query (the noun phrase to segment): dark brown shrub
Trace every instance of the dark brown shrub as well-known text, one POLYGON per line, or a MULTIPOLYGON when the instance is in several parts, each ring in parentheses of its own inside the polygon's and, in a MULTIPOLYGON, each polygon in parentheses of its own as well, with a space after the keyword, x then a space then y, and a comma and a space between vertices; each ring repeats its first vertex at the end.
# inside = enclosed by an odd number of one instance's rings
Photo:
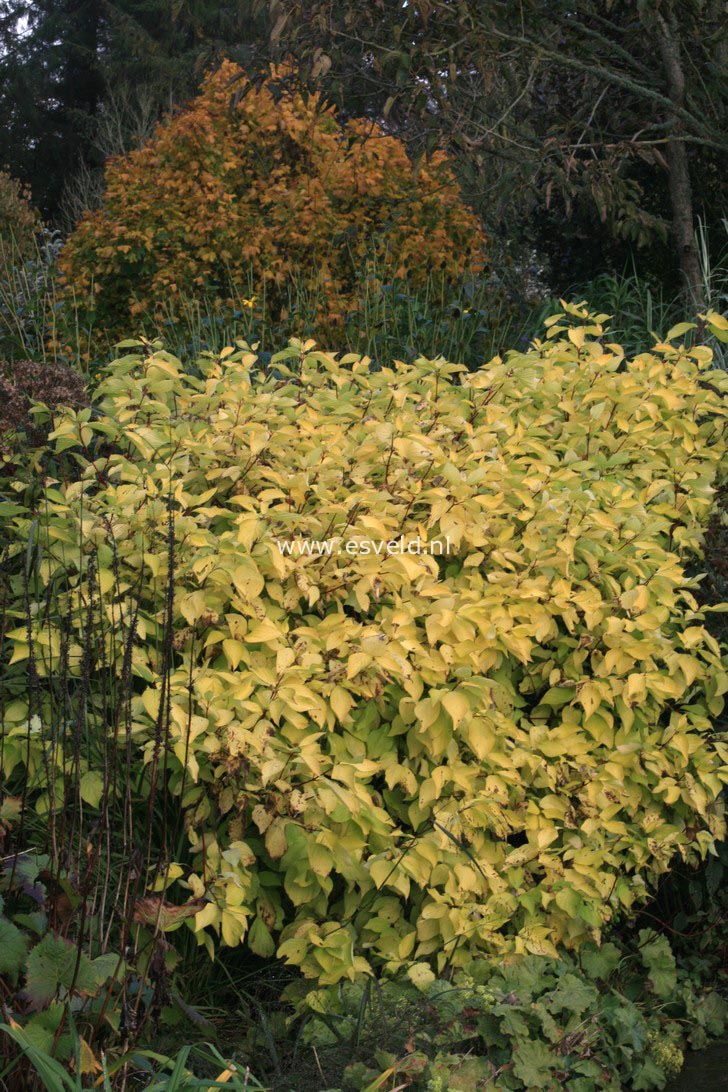
POLYGON ((6 457, 11 456, 26 447, 33 447, 43 442, 48 432, 48 428, 39 426, 30 412, 31 404, 37 401, 47 405, 52 412, 59 406, 69 406, 77 410, 88 404, 84 380, 81 375, 66 365, 37 363, 29 360, 11 362, 3 366, 0 378, 0 454, 6 457))

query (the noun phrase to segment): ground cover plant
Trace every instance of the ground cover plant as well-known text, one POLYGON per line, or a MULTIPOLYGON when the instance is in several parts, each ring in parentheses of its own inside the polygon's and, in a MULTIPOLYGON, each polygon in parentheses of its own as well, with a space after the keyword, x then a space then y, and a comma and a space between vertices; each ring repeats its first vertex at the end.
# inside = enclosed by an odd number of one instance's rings
MULTIPOLYGON (((478 960, 468 969, 417 987, 407 983, 386 984, 379 994, 365 984, 346 986, 330 1009, 314 1017, 302 1032, 302 1057, 315 1048, 324 1077, 348 1090, 399 1085, 420 1092, 466 1092, 483 1088, 608 1090, 660 1088, 683 1067, 683 1050, 725 1030, 726 1001, 713 989, 696 989, 696 983, 678 966, 667 939, 646 928, 632 941, 609 942, 583 949, 579 958, 563 954, 559 960, 532 955, 498 964, 478 960)), ((325 1088, 326 1082, 299 1069, 301 1088, 325 1088)))

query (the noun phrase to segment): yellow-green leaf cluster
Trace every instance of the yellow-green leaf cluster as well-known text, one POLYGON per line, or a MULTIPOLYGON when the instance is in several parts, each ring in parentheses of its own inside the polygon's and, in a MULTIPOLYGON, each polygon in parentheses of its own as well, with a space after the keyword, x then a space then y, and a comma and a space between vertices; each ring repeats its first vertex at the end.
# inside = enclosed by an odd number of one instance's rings
MULTIPOLYGON (((40 517, 44 580, 55 581, 57 617, 36 626, 36 667, 42 678, 58 666, 61 624, 73 630, 68 662, 80 675, 82 632, 90 598, 100 601, 108 623, 104 659, 123 673, 124 633, 133 635, 132 740, 139 760, 153 763, 157 726, 165 723, 167 791, 183 795, 190 841, 188 888, 207 902, 191 923, 205 944, 247 941, 261 955, 277 952, 324 986, 371 969, 465 961, 476 951, 547 954, 595 936, 612 916, 635 905, 677 853, 687 860, 705 854, 724 830, 719 795, 728 778, 727 753, 714 728, 728 683, 720 648, 704 626, 686 567, 699 549, 725 447, 725 375, 711 370, 710 350, 662 343, 628 360, 595 315, 574 307, 549 322, 546 338, 472 373, 441 359, 372 370, 365 358, 332 355, 295 341, 263 369, 245 344, 202 359, 193 375, 160 347, 135 345, 107 371, 95 409, 65 413, 50 441, 79 460, 79 481, 47 481, 40 517), (347 541, 448 542, 446 553, 349 551, 347 541), (168 724, 161 701, 170 563, 174 590, 168 724), (332 542, 331 552, 281 551, 281 542, 332 542)), ((9 634, 16 662, 28 656, 27 624, 9 634)), ((5 769, 24 758, 12 726, 6 736, 5 769)))

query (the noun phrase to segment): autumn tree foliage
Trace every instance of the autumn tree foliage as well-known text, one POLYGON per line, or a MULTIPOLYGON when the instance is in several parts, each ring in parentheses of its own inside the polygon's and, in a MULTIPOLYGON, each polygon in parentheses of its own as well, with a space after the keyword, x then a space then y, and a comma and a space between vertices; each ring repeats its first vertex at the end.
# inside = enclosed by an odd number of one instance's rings
POLYGON ((26 256, 33 248, 35 237, 41 226, 39 215, 32 205, 28 191, 19 181, 0 169, 0 248, 9 255, 26 256))
POLYGON ((298 92, 278 82, 275 69, 259 87, 237 81, 235 98, 230 84, 242 75, 236 65, 226 62, 205 80, 201 92, 186 110, 165 120, 145 147, 107 163, 104 208, 85 216, 63 250, 62 269, 77 298, 91 293, 97 320, 108 329, 128 328, 129 316, 185 293, 208 293, 225 300, 232 284, 255 286, 273 312, 281 306, 281 287, 292 274, 306 287, 315 287, 322 300, 322 320, 334 318, 354 304, 359 277, 371 267, 381 277, 406 277, 414 287, 435 270, 453 278, 483 266, 485 242, 476 218, 464 205, 446 157, 438 152, 416 169, 408 158, 404 145, 371 121, 356 119, 342 124, 319 95, 298 92))

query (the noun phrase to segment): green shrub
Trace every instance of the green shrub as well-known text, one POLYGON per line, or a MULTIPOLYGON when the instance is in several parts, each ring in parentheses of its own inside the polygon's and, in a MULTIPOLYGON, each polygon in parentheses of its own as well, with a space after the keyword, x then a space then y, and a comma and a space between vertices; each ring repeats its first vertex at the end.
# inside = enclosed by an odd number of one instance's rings
POLYGON ((202 358, 194 375, 158 347, 136 342, 110 367, 93 407, 57 417, 50 443, 67 468, 48 478, 37 511, 15 521, 39 606, 15 613, 4 712, 3 765, 7 778, 23 778, 40 814, 59 809, 70 791, 91 811, 118 791, 107 769, 116 752, 137 772, 136 795, 179 799, 187 836, 152 869, 152 883, 164 870, 172 899, 189 901, 174 927, 193 928, 202 945, 247 943, 261 957, 277 953, 321 987, 380 968, 417 977, 506 952, 547 955, 599 938, 605 923, 638 904, 676 855, 691 861, 710 851, 724 830, 720 793, 728 777, 725 748, 714 728, 728 683, 718 644, 705 628, 684 567, 699 550, 724 446, 726 375, 710 372, 710 350, 679 345, 684 328, 630 360, 607 338, 601 317, 575 307, 549 321, 546 338, 471 375, 441 359, 373 371, 357 356, 335 357, 294 342, 261 371, 247 345, 202 358), (72 764, 48 695, 60 670, 71 676, 64 689, 72 764), (114 708, 112 692, 94 690, 101 676, 134 680, 129 703, 114 708), (448 540, 443 554, 385 550, 385 545, 418 541, 448 540), (103 762, 84 743, 84 724, 107 732, 103 762), (31 725, 24 672, 29 664, 38 680, 31 725), (332 542, 330 553, 284 546, 317 539, 332 542))

